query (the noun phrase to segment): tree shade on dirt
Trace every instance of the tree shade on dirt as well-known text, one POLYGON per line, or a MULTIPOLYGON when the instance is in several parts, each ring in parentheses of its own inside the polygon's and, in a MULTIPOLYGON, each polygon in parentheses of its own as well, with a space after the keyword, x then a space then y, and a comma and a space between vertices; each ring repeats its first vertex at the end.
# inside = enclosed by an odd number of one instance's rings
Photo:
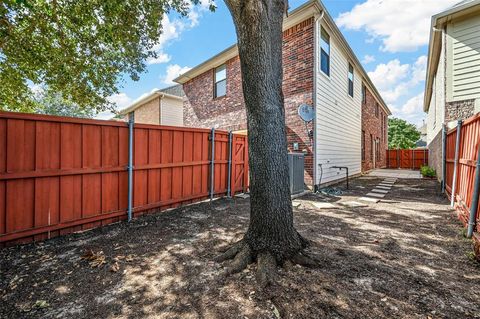
POLYGON ((294 218, 298 231, 311 240, 308 254, 321 261, 319 269, 294 266, 278 268, 278 279, 267 290, 259 289, 255 276, 255 265, 251 264, 243 271, 225 278, 219 275, 223 269, 222 265, 211 261, 216 251, 241 238, 248 227, 250 204, 246 199, 222 200, 192 205, 139 218, 130 224, 120 223, 86 232, 60 237, 40 243, 0 249, 0 318, 187 318, 246 318, 255 319, 276 318, 276 309, 282 318, 389 318, 478 318, 480 295, 475 293, 480 275, 480 265, 471 259, 471 242, 463 237, 464 228, 458 221, 447 200, 440 193, 437 181, 421 179, 398 180, 383 202, 355 208, 343 208, 342 203, 355 200, 384 179, 361 178, 352 180, 351 190, 338 196, 309 195, 295 201, 294 218), (335 209, 318 209, 314 205, 327 201, 339 207, 335 209))

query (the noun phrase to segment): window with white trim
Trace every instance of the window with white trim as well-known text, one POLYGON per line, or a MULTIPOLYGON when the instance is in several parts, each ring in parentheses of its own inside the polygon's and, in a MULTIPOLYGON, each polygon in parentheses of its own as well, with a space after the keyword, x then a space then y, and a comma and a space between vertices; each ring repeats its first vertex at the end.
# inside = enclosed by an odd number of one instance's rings
POLYGON ((320 49, 321 54, 320 61, 321 65, 321 69, 328 77, 330 74, 330 37, 323 27, 322 26, 321 30, 320 49))
POLYGON ((348 67, 348 93, 352 98, 354 95, 354 71, 353 67, 349 62, 348 67))
POLYGON ((214 98, 220 97, 226 95, 226 65, 224 64, 215 69, 214 88, 214 98))

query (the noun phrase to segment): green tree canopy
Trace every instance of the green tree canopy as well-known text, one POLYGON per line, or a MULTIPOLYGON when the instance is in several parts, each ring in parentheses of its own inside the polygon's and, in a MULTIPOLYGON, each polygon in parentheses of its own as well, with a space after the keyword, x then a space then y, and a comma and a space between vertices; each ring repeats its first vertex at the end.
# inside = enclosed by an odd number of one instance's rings
POLYGON ((394 149, 405 149, 414 148, 417 142, 420 137, 420 133, 415 126, 416 125, 411 124, 404 120, 397 118, 389 118, 388 123, 388 144, 389 148, 394 149))
POLYGON ((175 11, 184 16, 188 13, 191 5, 201 0, 128 0, 124 1, 108 0, 85 0, 79 1, 57 0, 50 1, 40 0, 5 0, 0 2, 0 109, 16 111, 34 112, 37 107, 32 85, 41 85, 61 94, 64 100, 75 104, 82 108, 92 108, 97 111, 104 111, 109 105, 107 97, 118 92, 118 83, 121 76, 125 74, 138 81, 139 74, 145 70, 145 62, 148 57, 157 57, 153 47, 159 43, 162 27, 161 21, 164 14, 175 11))

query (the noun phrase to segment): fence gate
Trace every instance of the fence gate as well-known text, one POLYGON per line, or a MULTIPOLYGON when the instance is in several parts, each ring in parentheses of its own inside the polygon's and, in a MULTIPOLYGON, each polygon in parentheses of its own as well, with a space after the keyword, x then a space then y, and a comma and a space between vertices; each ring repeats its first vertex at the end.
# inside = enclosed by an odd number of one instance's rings
POLYGON ((248 148, 246 144, 247 139, 244 136, 234 135, 232 145, 232 173, 231 186, 232 194, 238 191, 246 192, 245 191, 248 184, 248 165, 244 165, 248 162, 248 148))
POLYGON ((388 168, 416 169, 420 169, 421 166, 428 165, 428 149, 391 149, 386 151, 387 165, 388 168))

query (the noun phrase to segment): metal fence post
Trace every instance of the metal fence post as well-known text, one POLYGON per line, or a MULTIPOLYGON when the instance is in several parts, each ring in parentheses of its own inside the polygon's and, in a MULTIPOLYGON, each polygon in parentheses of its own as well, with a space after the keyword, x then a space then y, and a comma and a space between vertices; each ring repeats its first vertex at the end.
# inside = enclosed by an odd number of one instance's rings
POLYGON ((445 193, 446 189, 446 143, 447 133, 446 126, 444 123, 442 126, 442 184, 441 182, 442 188, 442 193, 445 193))
POLYGON ((129 131, 128 157, 128 164, 127 168, 128 172, 128 209, 127 213, 129 223, 132 219, 132 207, 133 175, 133 150, 134 118, 134 112, 130 112, 129 115, 128 125, 129 131))
POLYGON ((210 200, 213 200, 214 194, 214 179, 215 151, 215 128, 212 128, 211 131, 211 139, 210 137, 211 143, 211 159, 210 164, 211 168, 210 181, 210 200))
POLYGON ((456 186, 457 176, 458 161, 461 136, 462 120, 459 120, 457 126, 455 151, 454 166, 453 178, 452 182, 451 203, 451 207, 454 207, 455 197, 456 186))
POLYGON ((232 131, 229 131, 229 150, 228 168, 228 172, 227 191, 227 197, 231 197, 231 181, 232 163, 232 149, 233 135, 232 131))
POLYGON ((470 211, 468 227, 467 232, 467 238, 471 238, 473 234, 476 222, 476 218, 478 211, 478 207, 480 188, 480 146, 478 147, 477 156, 476 167, 474 181, 474 186, 472 199, 470 207, 470 211))

